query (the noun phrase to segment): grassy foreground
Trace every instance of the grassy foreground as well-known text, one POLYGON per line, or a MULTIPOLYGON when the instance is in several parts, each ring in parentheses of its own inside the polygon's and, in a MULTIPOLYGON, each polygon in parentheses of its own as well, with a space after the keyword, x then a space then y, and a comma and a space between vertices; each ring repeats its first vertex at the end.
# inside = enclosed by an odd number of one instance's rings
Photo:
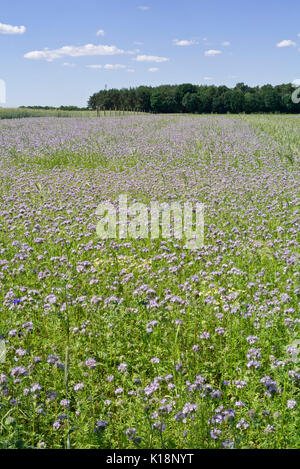
POLYGON ((299 448, 299 364, 297 356, 299 345, 299 277, 298 246, 299 220, 297 211, 299 191, 300 119, 294 116, 143 116, 75 119, 48 117, 0 121, 0 448, 299 448), (101 201, 117 202, 119 194, 127 194, 130 201, 199 201, 205 203, 205 246, 201 249, 188 251, 178 239, 100 240, 96 233, 96 208, 101 201))

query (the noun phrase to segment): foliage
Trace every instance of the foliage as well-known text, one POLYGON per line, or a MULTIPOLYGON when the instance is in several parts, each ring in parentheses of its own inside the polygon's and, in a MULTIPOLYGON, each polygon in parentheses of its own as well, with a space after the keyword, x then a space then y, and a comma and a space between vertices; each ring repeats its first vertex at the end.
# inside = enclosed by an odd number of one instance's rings
POLYGON ((296 113, 300 113, 300 104, 294 104, 291 99, 294 88, 291 83, 276 86, 268 85, 252 88, 242 83, 238 83, 232 90, 224 86, 199 86, 191 84, 171 85, 162 85, 154 88, 142 86, 137 88, 102 90, 93 94, 88 100, 88 109, 116 109, 137 110, 146 112, 163 113, 217 113, 221 114, 226 113, 296 113))

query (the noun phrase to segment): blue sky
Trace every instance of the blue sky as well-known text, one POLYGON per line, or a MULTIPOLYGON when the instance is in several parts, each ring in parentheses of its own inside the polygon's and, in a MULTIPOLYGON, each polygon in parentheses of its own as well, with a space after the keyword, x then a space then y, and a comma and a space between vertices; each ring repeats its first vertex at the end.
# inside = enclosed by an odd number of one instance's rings
POLYGON ((166 83, 224 84, 230 87, 242 81, 250 85, 274 84, 287 83, 300 78, 300 25, 299 21, 300 7, 299 0, 138 0, 29 0, 1 0, 0 21, 0 78, 6 82, 6 106, 11 107, 23 105, 72 105, 85 106, 89 96, 105 86, 120 88, 144 84, 153 86, 166 83))

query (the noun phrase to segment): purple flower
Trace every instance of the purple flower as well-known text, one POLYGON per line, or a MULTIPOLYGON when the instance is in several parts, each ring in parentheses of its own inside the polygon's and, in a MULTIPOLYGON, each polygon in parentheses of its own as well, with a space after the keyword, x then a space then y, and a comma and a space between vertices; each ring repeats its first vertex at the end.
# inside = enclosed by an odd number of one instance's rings
POLYGON ((11 376, 15 377, 18 376, 28 376, 28 372, 27 369, 21 366, 20 366, 13 368, 11 371, 11 376))
POLYGON ((248 336, 246 339, 248 343, 252 345, 253 344, 258 341, 258 337, 256 336, 248 336))
POLYGON ((64 407, 69 407, 70 403, 70 400, 66 399, 64 399, 60 401, 60 405, 64 407))
POLYGON ((77 392, 84 389, 84 383, 79 383, 75 385, 74 386, 73 388, 75 392, 77 392))
POLYGON ((244 419, 242 419, 236 424, 236 428, 238 428, 247 429, 249 426, 248 422, 244 419))
POLYGON ((157 357, 153 357, 151 360, 151 363, 156 364, 158 364, 160 361, 161 360, 157 357))
POLYGON ((222 447, 226 449, 233 449, 234 447, 234 441, 228 440, 226 440, 222 442, 222 447))
POLYGON ((213 440, 217 440, 220 436, 222 432, 221 431, 221 430, 215 428, 210 431, 210 435, 213 440))
POLYGON ((96 433, 100 432, 106 429, 106 428, 108 424, 109 423, 105 420, 100 420, 96 422, 96 425, 94 431, 96 433))
POLYGON ((125 363, 121 363, 118 367, 118 371, 122 372, 123 373, 127 371, 127 369, 128 365, 125 363))
POLYGON ((98 364, 95 359, 91 358, 90 358, 85 361, 85 365, 90 369, 94 369, 98 364))
POLYGON ((59 421, 55 421, 53 424, 53 429, 56 430, 60 429, 61 426, 61 422, 59 421))
POLYGON ((36 393, 42 390, 42 387, 37 383, 33 385, 32 384, 31 390, 30 388, 31 393, 36 393))

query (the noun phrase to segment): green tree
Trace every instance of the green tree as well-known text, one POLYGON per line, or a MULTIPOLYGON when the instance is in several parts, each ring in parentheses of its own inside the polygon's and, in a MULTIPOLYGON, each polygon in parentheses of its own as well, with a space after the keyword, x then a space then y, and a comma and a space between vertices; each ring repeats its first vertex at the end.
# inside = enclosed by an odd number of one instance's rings
POLYGON ((208 87, 201 87, 198 93, 199 98, 198 111, 200 113, 209 113, 212 111, 211 104, 211 100, 208 91, 208 87))
POLYGON ((259 102, 256 94, 248 92, 244 94, 244 109, 246 113, 252 113, 259 112, 259 102))
POLYGON ((227 114, 227 112, 231 112, 231 102, 232 90, 229 90, 225 92, 222 97, 223 99, 224 110, 227 114))
POLYGON ((199 96, 197 93, 193 93, 189 92, 185 94, 182 100, 182 106, 185 111, 189 113, 196 113, 199 107, 199 96))
POLYGON ((155 113, 173 113, 178 112, 178 107, 177 102, 175 98, 174 88, 168 85, 164 85, 157 88, 152 92, 150 100, 151 102, 151 107, 155 113))
MULTIPOLYGON (((234 113, 245 112, 249 113, 258 112, 282 112, 299 113, 300 104, 293 103, 291 98, 294 88, 291 83, 278 85, 274 87, 269 83, 261 87, 250 87, 243 83, 238 83, 234 88, 230 89, 225 86, 199 86, 186 83, 179 85, 162 85, 155 88, 144 86, 136 88, 130 88, 103 90, 93 94, 88 101, 88 109, 95 109, 99 107, 103 109, 139 110, 149 112, 151 111, 165 113, 190 112, 205 113, 234 113)), ((62 107, 67 109, 71 107, 62 107)))
POLYGON ((224 104, 223 95, 219 96, 215 96, 213 99, 212 104, 212 112, 217 113, 221 113, 219 114, 225 113, 225 108, 224 104))
POLYGON ((239 113, 244 111, 244 95, 242 91, 240 90, 233 90, 231 94, 230 103, 230 109, 232 113, 239 113))
POLYGON ((91 95, 88 101, 87 105, 88 109, 93 110, 95 110, 97 106, 97 94, 95 93, 92 95, 91 95))
POLYGON ((263 95, 264 97, 264 103, 265 111, 268 112, 275 112, 279 110, 280 109, 281 101, 280 96, 276 90, 274 89, 269 89, 265 90, 263 95))
POLYGON ((187 83, 185 84, 177 85, 175 91, 175 98, 178 108, 180 112, 184 111, 183 100, 184 96, 188 93, 197 93, 198 90, 196 85, 190 84, 191 83, 187 83))
POLYGON ((137 104, 138 108, 140 111, 149 112, 151 109, 151 98, 152 88, 143 86, 141 86, 137 88, 136 93, 137 104))

